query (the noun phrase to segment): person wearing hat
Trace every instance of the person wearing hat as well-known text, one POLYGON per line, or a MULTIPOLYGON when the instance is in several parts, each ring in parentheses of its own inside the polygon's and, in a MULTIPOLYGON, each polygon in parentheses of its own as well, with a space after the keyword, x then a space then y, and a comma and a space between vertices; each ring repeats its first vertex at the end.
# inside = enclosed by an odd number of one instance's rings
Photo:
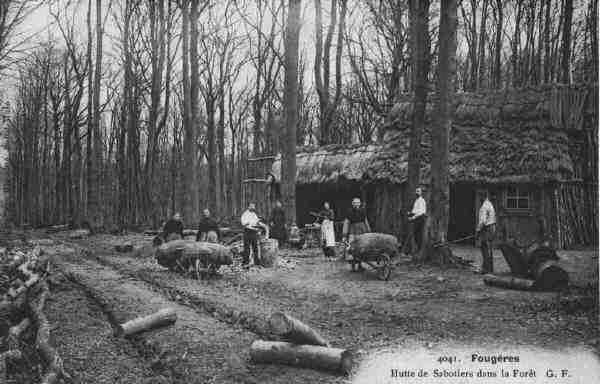
MULTIPOLYGON (((370 226, 367 219, 366 210, 361 206, 361 202, 359 198, 354 198, 352 201, 352 208, 347 213, 344 221, 343 230, 343 241, 351 244, 355 237, 364 233, 370 232, 370 226)), ((360 262, 352 262, 352 271, 359 271, 363 269, 360 262), (357 265, 359 269, 355 269, 357 265)))

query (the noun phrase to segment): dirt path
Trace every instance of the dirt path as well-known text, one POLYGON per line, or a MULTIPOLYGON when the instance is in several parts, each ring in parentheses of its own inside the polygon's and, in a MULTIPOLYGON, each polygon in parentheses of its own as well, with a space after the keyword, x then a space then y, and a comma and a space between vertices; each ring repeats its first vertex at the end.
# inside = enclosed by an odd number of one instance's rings
POLYGON ((154 375, 149 363, 130 342, 113 337, 111 324, 100 306, 83 291, 81 287, 71 281, 61 274, 55 274, 51 280, 51 294, 47 303, 46 312, 48 319, 53 326, 52 335, 56 348, 64 360, 66 370, 71 373, 75 382, 104 384, 112 383, 135 384, 149 384, 155 382, 154 375))
MULTIPOLYGON (((368 351, 419 346, 484 345, 521 345, 560 349, 571 346, 585 345, 598 350, 598 310, 597 293, 578 288, 560 297, 553 293, 523 292, 486 287, 479 276, 465 269, 443 269, 400 262, 388 283, 379 282, 371 273, 353 274, 345 264, 289 251, 285 251, 286 267, 244 271, 237 266, 222 268, 220 278, 199 280, 168 271, 157 265, 150 247, 131 253, 116 253, 113 249, 115 242, 124 239, 100 234, 77 241, 63 239, 66 246, 52 246, 58 266, 70 280, 60 285, 53 319, 62 324, 55 331, 63 340, 66 366, 80 373, 81 382, 104 383, 118 377, 124 382, 141 383, 342 383, 347 379, 326 373, 273 365, 256 365, 250 362, 248 354, 252 341, 268 334, 266 320, 273 311, 285 311, 302 319, 323 334, 334 346, 359 348, 368 351), (176 325, 147 333, 130 341, 114 339, 110 325, 152 312, 166 306, 175 307, 179 315, 176 325), (76 308, 82 297, 86 297, 88 309, 71 318, 68 313, 76 308), (95 340, 95 332, 98 338, 95 348, 86 347, 85 342, 95 340), (128 366, 132 367, 130 373, 120 375, 128 366), (110 358, 101 364, 103 354, 110 358), (81 333, 81 344, 76 340, 81 333)), ((138 247, 148 243, 147 238, 137 235, 130 237, 138 247)))
POLYGON ((220 279, 200 281, 166 271, 155 263, 150 254, 114 254, 105 238, 84 240, 83 245, 93 244, 95 259, 124 273, 173 292, 202 305, 216 316, 227 317, 230 311, 240 311, 243 325, 251 331, 260 333, 264 325, 262 321, 273 311, 287 311, 305 320, 337 345, 367 349, 403 344, 447 342, 525 345, 536 345, 553 348, 598 342, 597 301, 589 306, 570 305, 581 300, 582 294, 578 291, 570 295, 559 297, 554 293, 525 292, 486 287, 479 276, 463 269, 447 269, 403 263, 395 269, 391 281, 382 283, 369 274, 351 274, 344 263, 328 262, 321 258, 296 259, 296 267, 290 270, 281 268, 247 272, 227 268, 220 279), (558 299, 569 305, 558 305, 558 299))
POLYGON ((144 282, 129 277, 89 259, 82 257, 80 251, 68 254, 62 253, 56 258, 57 267, 70 279, 80 286, 97 302, 113 323, 120 323, 135 317, 153 312, 164 307, 173 307, 179 316, 177 322, 172 326, 146 333, 134 339, 132 343, 140 353, 144 355, 158 380, 171 383, 289 383, 292 376, 294 383, 339 382, 340 378, 324 373, 308 370, 270 366, 259 367, 248 364, 248 349, 256 335, 240 327, 232 326, 188 305, 184 305, 172 300, 144 282))

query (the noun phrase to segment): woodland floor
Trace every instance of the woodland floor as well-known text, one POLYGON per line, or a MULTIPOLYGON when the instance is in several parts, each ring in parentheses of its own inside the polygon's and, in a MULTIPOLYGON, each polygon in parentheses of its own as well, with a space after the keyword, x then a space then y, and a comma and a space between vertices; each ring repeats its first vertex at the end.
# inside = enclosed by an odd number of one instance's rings
MULTIPOLYGON (((253 341, 267 334, 266 320, 275 311, 287 312, 309 324, 337 347, 358 348, 366 352, 412 345, 495 345, 532 346, 554 350, 584 345, 598 352, 600 346, 598 329, 598 250, 560 251, 559 255, 573 285, 564 294, 508 290, 484 285, 481 277, 471 269, 416 265, 407 260, 398 259, 389 282, 379 281, 373 272, 352 273, 347 263, 325 259, 317 249, 283 250, 281 263, 277 268, 242 270, 237 259, 232 267, 222 267, 219 277, 201 280, 168 271, 155 263, 150 237, 134 234, 125 236, 97 235, 78 240, 68 240, 59 234, 47 235, 39 230, 25 233, 26 239, 52 238, 55 244, 42 247, 54 255, 56 268, 51 279, 51 297, 46 310, 52 326, 53 341, 64 360, 65 368, 78 383, 344 383, 347 378, 312 370, 251 363, 248 350, 253 341), (130 340, 113 337, 113 325, 141 315, 147 314, 166 306, 175 307, 179 318, 174 325, 146 333, 130 340), (114 244, 133 242, 136 251, 129 253, 115 253, 114 244)), ((453 253, 480 265, 479 251, 472 247, 453 247, 453 253)), ((500 252, 495 250, 495 268, 500 272, 509 270, 500 252)))

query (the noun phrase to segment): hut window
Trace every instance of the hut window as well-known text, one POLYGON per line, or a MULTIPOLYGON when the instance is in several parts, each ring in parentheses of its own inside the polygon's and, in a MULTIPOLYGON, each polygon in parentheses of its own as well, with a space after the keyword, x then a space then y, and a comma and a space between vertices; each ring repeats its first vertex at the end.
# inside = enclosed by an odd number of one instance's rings
POLYGON ((506 190, 505 197, 505 208, 511 210, 530 210, 530 193, 522 188, 512 187, 506 190))

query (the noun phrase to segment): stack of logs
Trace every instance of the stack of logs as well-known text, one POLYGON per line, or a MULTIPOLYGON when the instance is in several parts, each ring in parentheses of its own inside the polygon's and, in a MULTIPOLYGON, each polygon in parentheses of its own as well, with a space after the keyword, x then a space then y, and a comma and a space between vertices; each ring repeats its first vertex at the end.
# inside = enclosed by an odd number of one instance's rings
POLYGON ((31 339, 34 339, 37 352, 45 364, 45 370, 40 383, 49 384, 56 383, 61 378, 70 379, 63 369, 62 360, 49 341, 50 335, 50 327, 43 310, 49 291, 46 279, 50 272, 51 262, 48 256, 38 247, 28 250, 0 250, 0 377, 5 378, 7 374, 7 367, 21 363, 26 358, 21 347, 27 335, 32 335, 31 339))
POLYGON ((250 354, 253 361, 257 363, 274 363, 314 369, 320 369, 349 375, 356 362, 356 353, 350 350, 332 347, 321 335, 299 320, 283 313, 277 312, 272 315, 269 320, 270 330, 273 335, 286 341, 273 341, 257 340, 251 345, 250 354))

